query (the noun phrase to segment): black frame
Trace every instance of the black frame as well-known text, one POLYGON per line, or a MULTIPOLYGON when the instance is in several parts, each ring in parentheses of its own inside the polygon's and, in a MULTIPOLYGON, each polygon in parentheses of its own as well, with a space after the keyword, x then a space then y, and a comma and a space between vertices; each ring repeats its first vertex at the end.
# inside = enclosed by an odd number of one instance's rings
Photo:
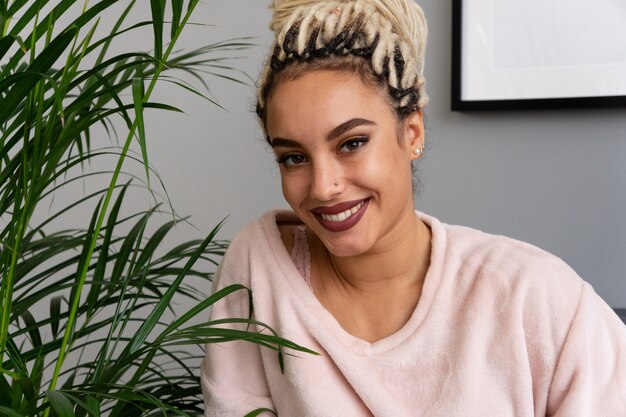
POLYGON ((452 0, 452 78, 451 111, 481 111, 535 109, 566 108, 588 108, 611 107, 626 107, 626 96, 609 96, 587 97, 567 98, 492 100, 463 100, 461 96, 462 86, 462 53, 461 42, 463 30, 462 25, 462 16, 463 0, 452 0))

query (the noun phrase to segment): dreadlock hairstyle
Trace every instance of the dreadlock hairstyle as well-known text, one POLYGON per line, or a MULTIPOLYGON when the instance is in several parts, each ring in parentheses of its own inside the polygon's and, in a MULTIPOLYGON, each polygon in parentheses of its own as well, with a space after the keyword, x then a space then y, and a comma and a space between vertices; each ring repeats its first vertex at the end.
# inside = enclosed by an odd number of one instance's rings
POLYGON ((273 17, 269 28, 276 34, 273 48, 259 79, 256 112, 265 130, 265 106, 273 88, 282 78, 293 79, 308 69, 341 69, 356 72, 366 83, 387 89, 389 100, 399 118, 403 119, 414 111, 423 109, 428 103, 423 72, 427 32, 426 21, 423 12, 414 0, 272 0, 273 17))

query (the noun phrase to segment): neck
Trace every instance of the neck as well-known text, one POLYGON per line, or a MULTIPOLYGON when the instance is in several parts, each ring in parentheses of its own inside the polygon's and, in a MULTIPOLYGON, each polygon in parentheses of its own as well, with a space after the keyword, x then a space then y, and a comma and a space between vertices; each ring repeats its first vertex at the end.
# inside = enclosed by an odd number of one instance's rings
POLYGON ((422 284, 429 265, 431 232, 429 228, 411 211, 376 247, 366 253, 348 257, 337 257, 327 252, 329 267, 338 284, 362 294, 388 292, 422 284))

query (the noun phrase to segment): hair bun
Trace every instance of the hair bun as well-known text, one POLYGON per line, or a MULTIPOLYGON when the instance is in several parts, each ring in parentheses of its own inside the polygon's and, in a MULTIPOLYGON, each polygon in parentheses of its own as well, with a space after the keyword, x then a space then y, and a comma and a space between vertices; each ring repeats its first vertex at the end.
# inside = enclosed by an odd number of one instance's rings
MULTIPOLYGON (((413 0, 273 0, 270 8, 274 11, 269 27, 277 36, 288 22, 296 10, 301 7, 310 7, 327 3, 337 3, 338 8, 343 3, 359 3, 371 5, 387 20, 391 23, 394 31, 410 45, 415 45, 417 62, 423 63, 426 46, 427 32, 427 24, 422 8, 413 0)), ((419 73, 423 72, 423 68, 419 68, 419 73)))
POLYGON ((259 80, 259 90, 257 113, 262 118, 266 95, 271 88, 274 72, 279 73, 290 61, 331 56, 343 56, 351 54, 365 57, 375 75, 386 81, 399 113, 404 113, 424 108, 428 102, 423 74, 427 34, 426 20, 422 10, 415 0, 272 0, 271 7, 273 14, 270 26, 275 36, 273 51, 267 62, 259 80))
POLYGON ((323 2, 319 0, 273 0, 270 7, 273 11, 273 15, 269 27, 275 34, 279 33, 289 19, 295 9, 304 6, 309 6, 323 2))

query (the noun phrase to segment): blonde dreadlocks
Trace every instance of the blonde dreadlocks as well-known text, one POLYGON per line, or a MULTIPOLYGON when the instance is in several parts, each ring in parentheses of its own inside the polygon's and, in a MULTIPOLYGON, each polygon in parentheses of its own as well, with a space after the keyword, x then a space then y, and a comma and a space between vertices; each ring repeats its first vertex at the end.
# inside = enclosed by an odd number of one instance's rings
POLYGON ((423 74, 427 29, 424 13, 414 0, 272 0, 273 17, 270 26, 275 35, 274 47, 259 80, 257 112, 264 126, 266 101, 280 73, 291 65, 298 65, 305 70, 310 65, 323 68, 327 64, 334 69, 341 68, 341 62, 348 63, 346 67, 352 67, 356 56, 367 63, 378 83, 387 86, 391 102, 400 118, 426 106, 428 102, 423 74))

